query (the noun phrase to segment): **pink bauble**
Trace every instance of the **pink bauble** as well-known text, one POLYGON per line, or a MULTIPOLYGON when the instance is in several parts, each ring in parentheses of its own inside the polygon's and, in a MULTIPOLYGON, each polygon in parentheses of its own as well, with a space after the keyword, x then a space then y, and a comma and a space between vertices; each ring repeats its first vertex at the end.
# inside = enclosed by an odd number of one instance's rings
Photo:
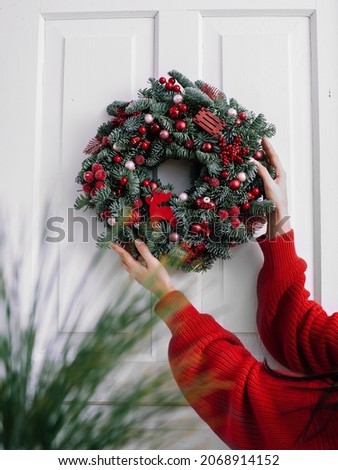
POLYGON ((163 129, 162 129, 159 134, 160 139, 164 140, 168 139, 169 135, 169 132, 167 130, 163 129))
POLYGON ((262 151, 258 150, 259 151, 256 151, 254 155, 254 159, 259 160, 261 160, 263 157, 264 156, 262 151))
POLYGON ((153 122, 154 120, 154 116, 151 114, 145 114, 144 119, 147 124, 149 124, 153 122))
POLYGON ((121 149, 117 143, 114 143, 113 146, 113 150, 117 152, 120 152, 121 150, 121 149))
POLYGON ((229 108, 227 112, 228 115, 231 116, 236 116, 237 114, 237 113, 236 109, 232 108, 229 108))
POLYGON ((169 241, 172 242, 178 242, 180 237, 178 233, 177 232, 173 232, 169 234, 169 241))
POLYGON ((126 168, 132 171, 133 170, 135 170, 135 163, 132 161, 127 161, 125 164, 125 168, 126 168))
POLYGON ((175 96, 174 94, 173 101, 175 104, 179 104, 183 102, 183 96, 180 94, 176 94, 175 96))
POLYGON ((179 195, 179 199, 182 201, 187 201, 189 196, 188 195, 187 193, 183 192, 179 195))
POLYGON ((246 181, 247 177, 246 173, 244 172, 239 172, 237 175, 237 179, 241 182, 242 182, 246 181))
POLYGON ((107 219, 107 223, 111 226, 114 226, 116 223, 116 219, 114 217, 110 217, 107 219))

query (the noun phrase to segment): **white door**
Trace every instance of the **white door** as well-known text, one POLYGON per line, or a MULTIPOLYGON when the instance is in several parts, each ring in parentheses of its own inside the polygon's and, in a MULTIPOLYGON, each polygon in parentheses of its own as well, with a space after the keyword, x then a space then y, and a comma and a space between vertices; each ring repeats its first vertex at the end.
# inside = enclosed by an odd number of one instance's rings
MULTIPOLYGON (((338 169, 333 132, 338 128, 337 107, 338 59, 333 46, 337 40, 333 22, 338 12, 335 0, 254 0, 248 1, 196 0, 160 4, 154 0, 114 2, 99 0, 90 3, 73 0, 26 0, 22 2, 2 0, 1 21, 1 140, 1 197, 12 216, 17 210, 20 220, 30 220, 37 226, 47 200, 52 198, 49 216, 58 216, 65 236, 56 247, 60 254, 59 277, 59 297, 51 314, 55 337, 67 331, 67 325, 76 315, 76 309, 66 318, 65 306, 68 292, 96 248, 90 232, 90 217, 86 215, 88 226, 72 210, 77 188, 74 181, 83 157, 82 151, 100 124, 106 120, 105 106, 116 99, 127 100, 137 97, 137 89, 147 87, 147 78, 165 75, 170 69, 177 69, 193 80, 201 79, 223 90, 229 98, 233 97, 249 109, 262 113, 277 126, 277 135, 273 140, 288 173, 291 210, 299 252, 308 262, 308 289, 330 310, 338 301, 335 289, 338 277, 331 267, 338 265, 338 256, 333 235, 338 229, 338 222, 332 215, 337 199, 334 176, 338 169), (329 58, 326 52, 328 47, 333 51, 329 58)), ((256 280, 262 261, 259 249, 254 243, 233 249, 233 260, 217 264, 206 274, 173 274, 177 286, 183 288, 197 308, 215 315, 223 326, 235 332, 259 359, 266 355, 260 344, 255 328, 256 280)), ((177 406, 173 404, 172 428, 178 430, 171 448, 221 448, 225 447, 192 412, 177 392, 177 406)), ((112 253, 107 253, 98 271, 92 273, 91 290, 79 303, 86 306, 88 315, 80 319, 79 332, 87 332, 105 296, 118 294, 125 273, 116 268, 112 278, 103 275, 112 264, 112 253)), ((154 371, 165 365, 169 332, 160 323, 155 335, 151 335, 141 351, 129 359, 131 369, 154 371)), ((161 178, 170 180, 174 170, 169 166, 158 170, 161 178)), ((19 233, 17 222, 9 227, 13 237, 19 233)), ((187 175, 181 174, 178 185, 183 184, 187 175)), ((96 402, 105 402, 104 392, 96 402)))

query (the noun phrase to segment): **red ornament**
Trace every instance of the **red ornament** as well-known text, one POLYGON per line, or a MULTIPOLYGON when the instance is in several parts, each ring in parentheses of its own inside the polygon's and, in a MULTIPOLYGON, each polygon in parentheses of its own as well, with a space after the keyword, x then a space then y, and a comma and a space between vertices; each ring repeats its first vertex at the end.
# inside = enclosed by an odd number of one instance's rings
POLYGON ((195 234, 197 234, 203 232, 203 229, 201 225, 197 223, 195 223, 190 226, 190 228, 191 232, 195 234))
POLYGON ((232 227, 234 228, 238 228, 238 227, 241 223, 241 222, 238 218, 234 217, 232 218, 231 218, 230 222, 232 227))
POLYGON ((119 182, 119 183, 121 186, 125 186, 128 182, 128 178, 126 177, 122 177, 119 182))
POLYGON ((98 163, 94 163, 92 166, 92 170, 94 174, 98 171, 103 169, 103 168, 102 164, 98 163))
POLYGON ((95 188, 98 190, 103 189, 105 187, 105 183, 102 181, 97 181, 95 185, 95 188))
POLYGON ((178 119, 180 115, 180 111, 178 107, 176 106, 171 106, 168 111, 168 116, 172 119, 178 119))
POLYGON ((90 196, 93 198, 94 197, 96 193, 96 189, 94 187, 90 192, 90 196))
POLYGON ((218 178, 214 177, 212 177, 208 182, 208 184, 212 187, 218 187, 220 184, 220 182, 218 178))
POLYGON ((146 179, 142 181, 142 186, 145 187, 149 187, 150 183, 150 180, 146 179))
POLYGON ((213 149, 213 144, 209 142, 206 142, 202 144, 201 149, 203 152, 210 153, 213 149))
POLYGON ((141 144, 141 149, 144 150, 148 150, 151 144, 151 142, 149 141, 143 141, 141 144))
POLYGON ((141 139, 142 138, 138 136, 134 136, 130 138, 130 144, 135 147, 136 146, 140 143, 141 139))
POLYGON ((255 198, 259 196, 261 193, 260 189, 258 187, 254 187, 251 191, 252 194, 255 198))
POLYGON ((182 120, 178 120, 176 123, 175 127, 177 131, 181 131, 180 132, 185 130, 187 126, 187 123, 186 122, 182 120))
POLYGON ((95 174, 96 181, 97 180, 105 180, 107 176, 107 173, 103 170, 98 170, 95 174))
POLYGON ((259 150, 255 152, 254 157, 257 161, 258 159, 258 161, 263 159, 264 155, 262 151, 259 150))
POLYGON ((178 108, 180 112, 185 113, 187 112, 188 108, 188 106, 184 103, 180 103, 179 105, 178 103, 178 108))
POLYGON ((242 210, 245 211, 249 210, 250 206, 250 203, 248 202, 244 202, 242 205, 242 210))
POLYGON ((175 84, 172 89, 173 91, 178 93, 179 91, 180 93, 181 89, 179 85, 177 84, 175 84))
POLYGON ((169 91, 171 91, 173 88, 173 82, 172 84, 169 80, 165 85, 165 88, 169 91))
POLYGON ((238 118, 243 121, 244 120, 248 117, 247 116, 245 112, 241 112, 238 114, 238 118))
POLYGON ((155 123, 153 123, 150 127, 150 131, 153 133, 158 133, 160 131, 160 127, 159 124, 155 123))
POLYGON ((139 134, 143 135, 147 133, 147 130, 145 126, 140 126, 138 129, 139 134))
POLYGON ((160 139, 165 140, 167 140, 169 137, 169 133, 166 129, 162 129, 159 134, 160 139))
POLYGON ((149 184, 150 187, 153 191, 157 189, 158 188, 158 184, 154 181, 151 181, 149 184))
POLYGON ((94 181, 95 177, 93 172, 91 171, 86 171, 83 176, 84 181, 87 181, 85 182, 90 183, 94 181))
POLYGON ((218 214, 220 218, 220 219, 224 220, 228 218, 229 216, 229 214, 227 210, 223 209, 219 211, 218 214))
POLYGON ((89 194, 91 192, 92 188, 93 187, 89 184, 87 183, 83 185, 82 188, 82 189, 84 192, 89 194))
POLYGON ((239 210, 238 206, 234 206, 230 207, 229 211, 229 215, 232 216, 238 216, 240 213, 240 208, 239 210))
POLYGON ((145 161, 145 159, 143 155, 136 155, 134 159, 134 163, 137 165, 142 165, 145 161))
POLYGON ((253 192, 248 192, 247 195, 248 200, 250 201, 255 200, 255 196, 251 193, 253 192))
POLYGON ((169 234, 169 241, 174 243, 178 242, 180 237, 178 233, 177 232, 173 232, 169 234))
POLYGON ((122 159, 122 156, 118 155, 115 155, 113 158, 113 162, 118 164, 121 163, 122 159))
POLYGON ((172 84, 173 86, 176 82, 176 79, 174 77, 170 77, 168 80, 168 82, 172 84))
POLYGON ((167 80, 166 79, 165 77, 160 77, 159 79, 159 83, 164 84, 165 84, 167 80))
POLYGON ((224 179, 228 178, 229 174, 230 173, 226 170, 223 170, 221 173, 221 177, 224 179))
POLYGON ((184 143, 185 148, 190 149, 194 148, 194 141, 191 139, 187 139, 184 143))
POLYGON ((103 146, 108 146, 110 143, 109 138, 108 136, 104 136, 102 139, 102 141, 101 141, 103 146))
POLYGON ((230 180, 228 184, 229 188, 234 191, 239 189, 241 186, 241 182, 237 179, 232 179, 234 180, 230 180))
POLYGON ((237 126, 241 126, 242 124, 242 120, 238 118, 237 120, 236 118, 236 124, 237 126))
POLYGON ((133 204, 133 205, 135 208, 139 208, 143 206, 143 203, 141 199, 136 199, 133 204))

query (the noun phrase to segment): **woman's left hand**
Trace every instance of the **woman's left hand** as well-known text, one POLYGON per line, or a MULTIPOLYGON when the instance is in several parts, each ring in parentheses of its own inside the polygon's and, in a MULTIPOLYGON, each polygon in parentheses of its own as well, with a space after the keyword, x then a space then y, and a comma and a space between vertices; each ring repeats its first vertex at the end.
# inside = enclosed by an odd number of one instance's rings
POLYGON ((141 261, 134 259, 130 253, 117 244, 111 244, 112 249, 120 256, 123 266, 132 277, 144 287, 148 289, 159 298, 171 291, 175 290, 169 274, 165 268, 150 252, 146 244, 139 240, 135 240, 135 245, 142 258, 141 261))

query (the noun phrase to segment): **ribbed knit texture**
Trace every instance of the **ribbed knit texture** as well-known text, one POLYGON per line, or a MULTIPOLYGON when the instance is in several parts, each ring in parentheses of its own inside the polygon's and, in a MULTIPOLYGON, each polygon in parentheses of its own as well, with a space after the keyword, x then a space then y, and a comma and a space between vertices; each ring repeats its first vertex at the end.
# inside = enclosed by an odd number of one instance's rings
MULTIPOLYGON (((199 313, 180 291, 174 291, 163 297, 156 305, 155 311, 167 324, 172 334, 169 346, 169 359, 173 374, 184 396, 197 413, 231 449, 338 449, 338 415, 332 410, 318 411, 307 433, 303 434, 314 406, 323 395, 321 388, 328 385, 327 381, 314 380, 301 383, 295 379, 285 380, 274 376, 247 350, 236 336, 219 325, 210 315, 199 313), (317 435, 324 425, 325 429, 317 435)), ((296 255, 292 231, 284 236, 271 241, 267 240, 260 242, 265 258, 258 282, 258 322, 263 341, 275 357, 292 369, 300 371, 320 371, 336 368, 338 363, 337 336, 337 320, 327 316, 320 306, 308 300, 308 294, 304 289, 305 262, 296 255)), ((338 399, 338 393, 330 394, 330 403, 338 399)))

